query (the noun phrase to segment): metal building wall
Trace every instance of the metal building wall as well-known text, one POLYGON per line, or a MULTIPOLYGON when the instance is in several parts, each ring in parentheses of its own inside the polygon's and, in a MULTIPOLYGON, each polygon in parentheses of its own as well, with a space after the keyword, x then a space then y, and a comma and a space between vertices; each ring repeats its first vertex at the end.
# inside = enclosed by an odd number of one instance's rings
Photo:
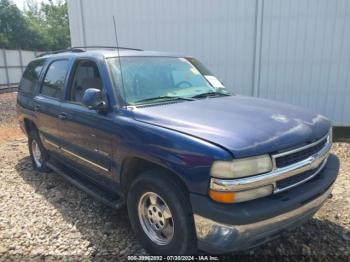
POLYGON ((319 112, 331 118, 335 125, 350 125, 350 0, 290 0, 286 1, 274 0, 264 0, 262 34, 260 80, 259 96, 285 101, 298 105, 302 105, 319 112))
POLYGON ((206 0, 150 0, 146 1, 130 0, 68 0, 72 45, 115 45, 115 41, 112 15, 116 16, 119 41, 120 46, 140 47, 144 49, 169 51, 192 55, 204 62, 225 84, 227 88, 239 94, 252 95, 279 100, 307 107, 331 118, 336 125, 350 125, 350 85, 350 1, 346 0, 233 0, 222 0, 218 1, 206 0))
POLYGON ((0 49, 0 93, 7 89, 17 87, 19 83, 26 66, 31 60, 35 58, 37 54, 40 54, 40 52, 33 51, 17 50, 12 50, 0 49))

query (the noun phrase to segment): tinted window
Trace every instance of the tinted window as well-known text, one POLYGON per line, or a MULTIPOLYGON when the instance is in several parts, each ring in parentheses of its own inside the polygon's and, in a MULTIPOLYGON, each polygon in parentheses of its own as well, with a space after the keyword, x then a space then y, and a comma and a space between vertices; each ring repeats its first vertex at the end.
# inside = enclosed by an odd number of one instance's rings
POLYGON ((45 60, 38 60, 30 63, 27 67, 23 75, 19 88, 22 92, 31 93, 33 93, 36 85, 38 84, 39 79, 45 60))
POLYGON ((71 99, 72 101, 81 102, 84 93, 86 89, 93 88, 97 89, 102 90, 102 83, 99 72, 97 66, 94 62, 90 61, 81 61, 77 67, 72 87, 71 99))
POLYGON ((44 82, 41 91, 42 94, 48 96, 56 98, 63 98, 64 92, 64 84, 66 77, 68 69, 68 61, 66 60, 60 60, 52 63, 51 64, 45 76, 44 82))

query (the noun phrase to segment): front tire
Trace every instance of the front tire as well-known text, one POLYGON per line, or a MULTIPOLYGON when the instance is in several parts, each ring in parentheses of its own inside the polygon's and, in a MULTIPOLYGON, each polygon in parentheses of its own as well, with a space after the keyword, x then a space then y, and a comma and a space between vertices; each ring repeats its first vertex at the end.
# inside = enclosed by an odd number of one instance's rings
POLYGON ((193 216, 189 201, 186 193, 176 180, 172 179, 169 174, 161 170, 155 169, 156 170, 147 171, 137 177, 133 182, 128 192, 127 201, 128 212, 132 227, 138 239, 145 248, 150 254, 161 255, 183 255, 194 254, 196 251, 197 244, 193 221, 193 216))
POLYGON ((46 150, 43 145, 37 132, 33 130, 29 132, 28 139, 28 145, 30 156, 34 169, 35 169, 41 172, 48 172, 49 170, 47 166, 48 155, 46 150))

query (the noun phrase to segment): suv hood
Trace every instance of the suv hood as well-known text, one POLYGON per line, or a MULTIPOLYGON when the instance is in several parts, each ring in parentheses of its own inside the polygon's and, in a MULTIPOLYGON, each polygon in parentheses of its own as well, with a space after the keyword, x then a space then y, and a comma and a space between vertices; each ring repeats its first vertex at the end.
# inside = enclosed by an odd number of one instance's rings
POLYGON ((326 134, 330 128, 330 121, 322 115, 312 113, 305 109, 291 105, 258 98, 239 96, 229 96, 225 97, 210 98, 193 101, 138 107, 133 110, 135 120, 141 121, 191 135, 205 140, 225 148, 230 151, 237 158, 276 152, 300 145, 313 142, 326 134))

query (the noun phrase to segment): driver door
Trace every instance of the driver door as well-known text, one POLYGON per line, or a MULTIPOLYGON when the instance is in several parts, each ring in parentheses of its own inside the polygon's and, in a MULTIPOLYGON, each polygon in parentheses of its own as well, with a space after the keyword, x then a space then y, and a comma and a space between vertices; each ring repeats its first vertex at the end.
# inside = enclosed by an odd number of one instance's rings
POLYGON ((85 90, 89 88, 103 89, 103 85, 97 65, 94 61, 88 60, 81 60, 76 63, 74 75, 70 84, 69 93, 66 99, 61 105, 61 110, 59 122, 59 126, 62 136, 62 141, 61 146, 66 160, 70 162, 75 167, 99 182, 107 177, 111 176, 111 164, 112 148, 111 137, 106 134, 99 128, 104 121, 108 121, 108 116, 101 114, 95 110, 90 110, 81 103, 82 98, 85 90))

